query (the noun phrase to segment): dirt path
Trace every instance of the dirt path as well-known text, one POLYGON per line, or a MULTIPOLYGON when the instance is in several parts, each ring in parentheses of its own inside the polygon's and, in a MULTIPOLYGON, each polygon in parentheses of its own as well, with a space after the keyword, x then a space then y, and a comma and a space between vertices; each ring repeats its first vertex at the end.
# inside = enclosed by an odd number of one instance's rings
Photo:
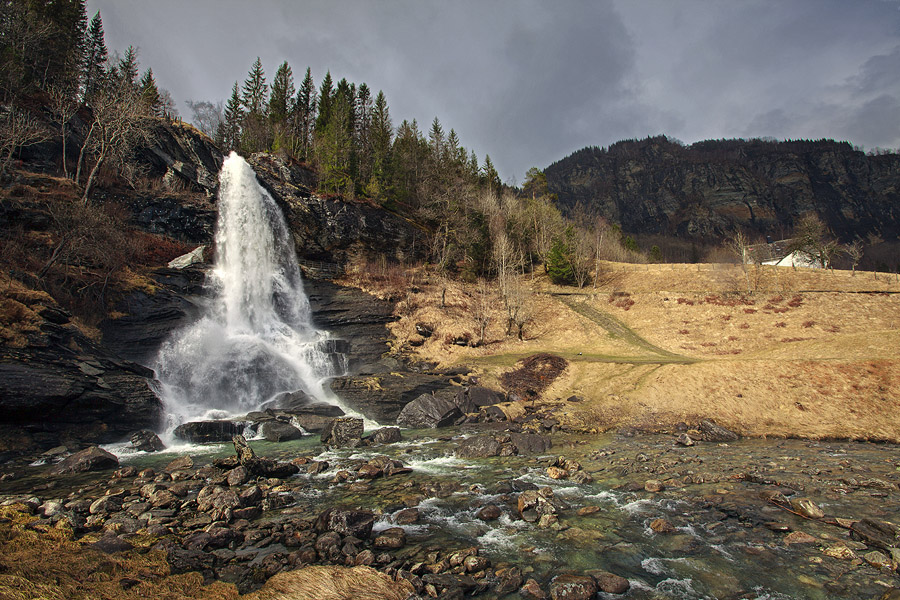
POLYGON ((573 295, 563 294, 554 294, 552 295, 577 313, 587 318, 607 331, 612 335, 646 352, 656 355, 658 359, 651 362, 668 363, 680 363, 685 364, 698 362, 694 359, 668 351, 653 344, 639 335, 620 321, 611 315, 598 310, 590 306, 584 301, 577 301, 573 295))

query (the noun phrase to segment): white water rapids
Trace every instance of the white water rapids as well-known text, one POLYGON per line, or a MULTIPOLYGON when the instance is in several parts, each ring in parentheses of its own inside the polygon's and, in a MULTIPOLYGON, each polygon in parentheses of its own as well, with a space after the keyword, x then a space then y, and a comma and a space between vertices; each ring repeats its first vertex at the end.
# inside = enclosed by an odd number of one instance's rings
POLYGON ((284 392, 302 391, 316 401, 338 404, 336 397, 325 385, 328 378, 341 374, 343 367, 321 348, 328 336, 311 324, 309 302, 304 292, 293 241, 278 206, 265 189, 260 186, 252 169, 239 155, 232 153, 224 162, 220 177, 214 268, 206 281, 213 289, 212 299, 197 322, 177 332, 162 345, 154 366, 160 385, 160 393, 169 414, 168 430, 184 421, 226 417, 258 409, 284 392))

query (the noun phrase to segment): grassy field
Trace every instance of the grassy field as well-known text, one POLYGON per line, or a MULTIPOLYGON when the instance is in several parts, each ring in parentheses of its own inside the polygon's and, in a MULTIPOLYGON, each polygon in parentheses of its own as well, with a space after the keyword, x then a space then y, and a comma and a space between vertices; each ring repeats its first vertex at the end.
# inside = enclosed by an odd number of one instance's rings
POLYGON ((506 334, 504 305, 496 289, 488 289, 485 299, 476 287, 422 273, 405 274, 405 281, 356 278, 356 283, 377 293, 399 296, 398 320, 392 327, 396 350, 445 366, 468 365, 490 386, 500 387, 499 375, 512 369, 518 360, 541 351, 556 354, 570 361, 567 370, 545 392, 541 401, 554 407, 559 418, 579 430, 598 431, 627 425, 665 431, 680 422, 691 424, 708 417, 745 435, 864 439, 900 441, 900 283, 895 275, 768 267, 744 271, 737 265, 635 265, 608 263, 601 285, 582 289, 554 286, 541 276, 523 278, 531 294, 531 319, 522 341, 506 334), (466 337, 480 342, 476 315, 487 312, 490 316, 484 342, 476 347, 456 345, 453 340, 466 337), (424 340, 414 332, 417 322, 434 325, 435 334, 424 340), (582 398, 581 402, 566 402, 572 394, 582 398))

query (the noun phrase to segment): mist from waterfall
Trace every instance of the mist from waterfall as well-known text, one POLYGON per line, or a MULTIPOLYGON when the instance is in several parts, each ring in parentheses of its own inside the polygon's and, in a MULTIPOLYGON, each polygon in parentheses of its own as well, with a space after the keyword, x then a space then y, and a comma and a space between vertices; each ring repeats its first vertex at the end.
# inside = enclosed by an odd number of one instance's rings
POLYGON ((341 374, 343 367, 321 348, 328 335, 312 326, 308 299, 304 292, 292 238, 279 208, 267 191, 258 183, 255 173, 243 158, 232 152, 224 162, 220 176, 214 267, 207 281, 213 292, 210 302, 197 322, 173 335, 162 345, 154 366, 160 385, 160 394, 169 413, 169 428, 188 420, 219 418, 253 411, 274 400, 280 393, 302 391, 316 401, 339 403, 325 384, 328 378, 341 374))

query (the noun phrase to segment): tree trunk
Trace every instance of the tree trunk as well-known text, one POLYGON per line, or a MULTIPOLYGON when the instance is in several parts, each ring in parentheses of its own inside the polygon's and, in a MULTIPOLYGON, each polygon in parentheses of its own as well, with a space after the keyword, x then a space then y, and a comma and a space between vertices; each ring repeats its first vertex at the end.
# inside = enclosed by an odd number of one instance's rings
POLYGON ((105 151, 100 154, 100 155, 90 173, 87 181, 85 185, 84 196, 83 194, 82 202, 85 206, 89 200, 89 195, 96 175, 105 157, 105 151))

